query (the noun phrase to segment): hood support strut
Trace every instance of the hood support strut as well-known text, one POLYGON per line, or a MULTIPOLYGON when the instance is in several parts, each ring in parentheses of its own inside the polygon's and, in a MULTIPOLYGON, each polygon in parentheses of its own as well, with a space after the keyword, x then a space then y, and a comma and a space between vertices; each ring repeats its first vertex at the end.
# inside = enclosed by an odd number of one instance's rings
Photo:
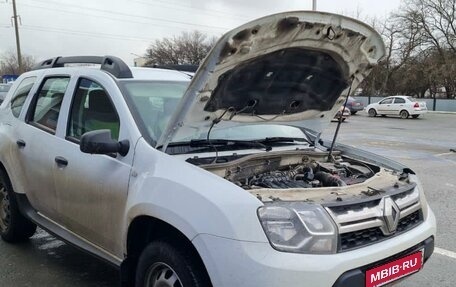
POLYGON ((330 162, 334 161, 332 154, 340 128, 342 122, 342 118, 344 111, 345 111, 349 96, 350 96, 353 82, 352 80, 350 83, 348 92, 345 100, 341 114, 338 120, 338 122, 331 145, 328 156, 328 162, 330 162))

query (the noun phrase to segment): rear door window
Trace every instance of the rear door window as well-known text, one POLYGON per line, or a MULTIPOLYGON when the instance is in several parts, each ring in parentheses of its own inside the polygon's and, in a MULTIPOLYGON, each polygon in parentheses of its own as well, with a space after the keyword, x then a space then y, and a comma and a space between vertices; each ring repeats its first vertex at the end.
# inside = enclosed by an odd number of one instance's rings
POLYGON ((406 102, 405 99, 401 98, 395 98, 394 103, 395 104, 402 104, 406 102))
POLYGON ((37 96, 32 104, 28 121, 32 124, 54 134, 57 127, 57 122, 63 98, 70 79, 69 77, 52 77, 44 80, 39 91, 37 96))
POLYGON ((36 81, 36 77, 29 77, 22 80, 17 89, 12 97, 11 104, 11 110, 13 115, 17 118, 20 114, 22 110, 24 104, 30 92, 36 81))
POLYGON ((393 101, 393 99, 391 98, 387 99, 386 99, 380 102, 380 104, 383 104, 381 105, 386 104, 391 104, 393 101))

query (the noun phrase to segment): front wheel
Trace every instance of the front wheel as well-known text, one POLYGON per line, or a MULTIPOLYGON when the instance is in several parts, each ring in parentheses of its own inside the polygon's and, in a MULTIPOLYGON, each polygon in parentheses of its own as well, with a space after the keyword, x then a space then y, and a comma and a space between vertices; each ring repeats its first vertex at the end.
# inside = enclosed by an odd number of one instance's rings
POLYGON ((375 117, 377 114, 376 110, 372 108, 368 110, 368 115, 371 117, 375 117))
POLYGON ((203 267, 190 252, 180 250, 166 242, 158 241, 149 244, 144 250, 139 259, 136 272, 135 287, 212 287, 204 274, 203 267))
POLYGON ((407 119, 409 116, 409 115, 408 111, 404 110, 403 109, 400 113, 400 117, 403 119, 407 119))
POLYGON ((37 227, 20 213, 14 192, 7 176, 4 171, 0 170, 0 235, 4 241, 12 243, 24 241, 31 237, 35 232, 37 227))

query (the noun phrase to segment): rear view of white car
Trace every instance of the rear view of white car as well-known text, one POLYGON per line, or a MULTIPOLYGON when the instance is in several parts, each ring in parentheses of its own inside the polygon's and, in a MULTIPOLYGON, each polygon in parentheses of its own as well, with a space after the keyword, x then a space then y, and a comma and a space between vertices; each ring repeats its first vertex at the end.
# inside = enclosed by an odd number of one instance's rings
POLYGON ((367 112, 370 117, 374 117, 378 115, 385 116, 399 116, 403 119, 407 119, 411 116, 413 118, 417 118, 421 115, 427 113, 427 107, 425 102, 420 102, 415 99, 411 97, 405 96, 395 96, 393 97, 388 97, 381 100, 380 102, 371 104, 366 107, 367 112))

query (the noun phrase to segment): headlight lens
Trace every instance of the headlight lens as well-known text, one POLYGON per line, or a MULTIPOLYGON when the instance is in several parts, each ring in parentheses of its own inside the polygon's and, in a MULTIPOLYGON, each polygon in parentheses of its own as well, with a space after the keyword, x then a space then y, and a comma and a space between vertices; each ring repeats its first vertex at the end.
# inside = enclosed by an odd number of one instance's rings
POLYGON ((288 203, 284 202, 268 204, 259 208, 258 215, 266 235, 274 248, 280 251, 299 253, 316 254, 329 254, 336 253, 337 249, 337 236, 336 227, 329 215, 320 205, 298 202, 288 203))

